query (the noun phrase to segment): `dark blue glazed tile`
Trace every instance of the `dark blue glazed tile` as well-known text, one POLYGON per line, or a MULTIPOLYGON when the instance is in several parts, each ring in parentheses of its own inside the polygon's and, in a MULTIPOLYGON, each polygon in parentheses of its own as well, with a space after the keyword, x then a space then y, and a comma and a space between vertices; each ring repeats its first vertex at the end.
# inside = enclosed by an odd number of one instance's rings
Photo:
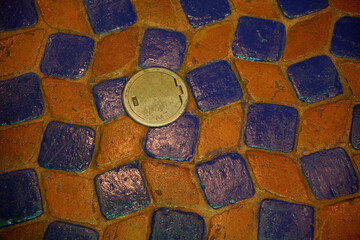
POLYGON ((34 169, 25 169, 21 170, 15 171, 0 174, 0 228, 6 227, 12 225, 39 217, 43 213, 41 193, 38 184, 38 178, 34 169))
POLYGON ((258 103, 254 103, 249 107, 245 132, 245 144, 251 147, 265 149, 273 151, 279 151, 287 153, 292 151, 295 143, 298 120, 298 111, 294 108, 286 106, 272 104, 258 103))
POLYGON ((353 113, 352 123, 351 127, 350 138, 350 142, 353 147, 358 150, 360 149, 360 105, 356 105, 354 108, 353 113))
POLYGON ((292 203, 271 199, 264 199, 260 205, 259 219, 258 236, 258 240, 267 239, 271 239, 275 240, 282 239, 299 239, 308 240, 313 239, 314 227, 314 210, 312 206, 303 205, 292 203))
POLYGON ((242 99, 243 93, 240 85, 237 78, 230 65, 227 61, 220 61, 212 63, 206 64, 200 67, 193 70, 186 75, 186 79, 191 89, 196 102, 201 111, 207 111, 215 109, 228 104, 242 99))
POLYGON ((127 76, 115 79, 107 80, 99 83, 94 86, 92 91, 97 110, 100 117, 103 121, 106 121, 123 116, 126 114, 123 104, 122 95, 124 86, 128 80, 127 76))
POLYGON ((245 160, 238 153, 232 153, 217 157, 213 160, 196 165, 196 171, 198 176, 207 201, 211 207, 217 209, 240 201, 252 197, 255 193, 253 183, 249 174, 245 160))
POLYGON ((168 239, 197 240, 206 240, 206 226, 203 218, 199 215, 195 213, 188 212, 184 212, 179 210, 173 210, 165 208, 160 208, 154 212, 152 219, 151 229, 150 240, 168 239))
POLYGON ((38 159, 39 165, 44 168, 51 169, 57 169, 75 172, 81 172, 87 169, 92 159, 95 145, 95 131, 89 127, 53 121, 48 124, 44 133, 41 145, 40 153, 38 159))
POLYGON ((308 182, 310 188, 316 199, 321 200, 327 200, 350 194, 355 194, 358 190, 358 178, 349 157, 343 148, 332 148, 334 149, 325 150, 304 156, 300 159, 301 161, 302 170, 308 182))
POLYGON ((44 105, 40 87, 40 79, 38 75, 34 73, 28 73, 20 76, 2 81, 0 81, 0 125, 8 125, 30 120, 38 118, 42 116, 44 109, 44 105))
POLYGON ((0 2, 0 32, 22 28, 30 27, 38 23, 38 14, 33 0, 4 0, 0 2))
POLYGON ((102 34, 126 29, 132 25, 137 21, 137 16, 134 8, 130 0, 109 1, 97 0, 83 0, 84 5, 91 25, 94 33, 98 34, 102 34))
POLYGON ((45 233, 43 240, 66 240, 70 239, 83 240, 96 240, 100 237, 99 236, 98 232, 95 230, 81 225, 77 225, 69 223, 57 221, 50 223, 45 233))
POLYGON ((150 199, 145 185, 145 181, 140 169, 138 163, 132 163, 130 164, 121 166, 96 176, 94 180, 95 182, 95 186, 102 214, 108 219, 112 219, 124 215, 143 209, 150 204, 150 199))
POLYGON ((288 67, 287 72, 289 79, 292 84, 294 88, 298 98, 302 101, 309 103, 319 102, 328 98, 332 98, 339 95, 343 93, 343 90, 338 73, 334 65, 331 60, 328 56, 323 55, 311 58, 294 64, 288 67))
POLYGON ((184 113, 179 119, 169 125, 157 128, 150 128, 147 133, 144 147, 144 151, 151 157, 155 158, 172 160, 181 161, 189 161, 193 156, 196 145, 198 139, 199 125, 199 120, 197 117, 193 116, 188 113, 184 113))
POLYGON ((173 71, 178 71, 183 63, 186 47, 186 39, 185 35, 179 32, 174 31, 170 31, 162 29, 147 29, 144 34, 144 35, 140 49, 139 58, 139 64, 142 68, 155 67, 160 67, 167 68, 173 71))
POLYGON ((335 24, 331 45, 330 51, 334 56, 338 57, 355 59, 360 60, 360 17, 355 17, 345 16, 347 17, 340 18, 335 24))
POLYGON ((322 10, 328 7, 328 0, 277 0, 278 3, 282 11, 285 16, 291 19, 293 18, 297 18, 317 12, 322 10))
POLYGON ((244 16, 239 18, 239 19, 232 46, 232 50, 235 57, 243 59, 250 61, 256 61, 275 62, 279 60, 283 52, 285 46, 286 40, 286 35, 285 26, 280 22, 269 20, 251 17, 244 16))
POLYGON ((215 0, 210 1, 206 0, 180 0, 183 10, 189 22, 194 28, 223 20, 225 18, 231 15, 231 11, 230 6, 228 0, 215 0))
POLYGON ((75 79, 84 76, 87 70, 93 55, 94 45, 94 40, 90 38, 85 36, 75 35, 63 33, 56 33, 50 35, 47 42, 45 50, 44 55, 40 64, 40 71, 46 75, 54 77, 75 79))

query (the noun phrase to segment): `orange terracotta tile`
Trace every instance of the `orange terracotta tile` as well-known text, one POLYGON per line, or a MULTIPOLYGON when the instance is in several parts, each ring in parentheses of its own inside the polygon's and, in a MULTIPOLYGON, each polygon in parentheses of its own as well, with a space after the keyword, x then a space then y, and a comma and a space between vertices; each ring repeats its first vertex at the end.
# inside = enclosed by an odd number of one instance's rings
POLYGON ((128 117, 124 117, 110 123, 104 126, 102 137, 100 144, 100 150, 97 161, 98 166, 103 167, 111 164, 118 163, 123 160, 126 160, 132 157, 134 157, 142 153, 142 143, 146 135, 147 127, 144 126, 137 123, 128 117))
POLYGON ((69 29, 80 32, 88 32, 89 30, 86 23, 85 17, 81 10, 81 6, 79 1, 75 0, 65 0, 57 1, 41 0, 37 0, 39 6, 44 19, 50 26, 61 29, 69 29))
POLYGON ((210 226, 209 228, 208 239, 215 240, 227 240, 250 239, 255 239, 257 230, 256 229, 255 216, 254 211, 255 207, 251 204, 241 206, 238 208, 229 210, 219 215, 214 216, 211 220, 210 226))
POLYGON ((332 0, 332 3, 333 7, 338 9, 344 11, 352 13, 360 13, 360 0, 332 0))
POLYGON ((111 73, 120 70, 128 63, 136 57, 136 50, 138 34, 138 28, 133 27, 119 33, 113 34, 106 37, 99 43, 97 47, 98 49, 95 55, 94 59, 93 72, 96 76, 111 73))
POLYGON ((29 240, 42 239, 45 231, 45 228, 44 223, 36 223, 32 224, 29 224, 14 228, 12 230, 6 231, 6 228, 5 231, 0 232, 0 239, 5 240, 29 240))
POLYGON ((150 226, 150 224, 151 220, 149 216, 143 215, 139 215, 130 218, 123 221, 118 222, 109 226, 106 230, 103 237, 103 240, 144 240, 148 239, 148 233, 150 226))
POLYGON ((203 158, 213 153, 237 146, 240 136, 240 132, 242 121, 242 109, 240 104, 237 104, 232 107, 220 112, 209 115, 203 119, 200 129, 200 133, 198 147, 198 152, 199 158, 203 158))
POLYGON ((291 90, 280 68, 276 65, 267 64, 255 62, 251 62, 243 60, 236 60, 235 63, 242 79, 242 81, 247 81, 246 87, 250 95, 257 100, 269 100, 290 103, 296 103, 296 98, 292 95, 291 90))
POLYGON ((42 132, 42 123, 34 123, 11 128, 6 130, 0 131, 0 169, 3 171, 13 169, 26 164, 30 162, 33 157, 35 152, 39 145, 42 132))
POLYGON ((29 70, 35 65, 41 43, 42 43, 45 31, 41 30, 36 30, 13 36, 0 40, 0 75, 5 75, 23 71, 29 70))
POLYGON ((296 166, 292 160, 284 156, 275 154, 271 154, 263 152, 257 151, 247 151, 246 155, 254 174, 256 179, 258 183, 261 187, 266 189, 271 192, 287 197, 298 200, 304 201, 308 200, 308 195, 305 189, 305 186, 301 179, 300 170, 296 166))
POLYGON ((186 62, 187 65, 198 65, 206 63, 214 60, 218 60, 226 58, 229 52, 230 45, 231 29, 231 23, 225 23, 225 24, 208 27, 196 33, 191 40, 191 45, 190 45, 187 53, 186 62))
POLYGON ((95 199, 93 198, 94 190, 93 182, 88 179, 76 176, 71 176, 54 172, 50 173, 48 172, 42 175, 43 184, 45 188, 45 194, 49 210, 52 216, 65 219, 82 222, 87 222, 92 224, 96 223, 95 203, 95 199))
POLYGON ((345 78, 349 84, 354 95, 360 98, 360 73, 359 75, 360 69, 360 64, 355 62, 346 62, 344 63, 340 63, 339 65, 342 71, 345 78))
POLYGON ((158 204, 162 206, 181 206, 190 207, 199 204, 199 194, 193 181, 192 181, 189 169, 181 167, 174 166, 167 164, 162 164, 154 162, 144 162, 142 165, 143 170, 151 190, 152 195, 155 199, 158 204))
POLYGON ((278 18, 276 11, 277 6, 276 1, 268 0, 233 0, 234 6, 235 4, 235 9, 237 12, 242 14, 254 16, 268 18, 278 18))
POLYGON ((42 80, 42 84, 47 102, 52 116, 58 120, 72 121, 77 122, 92 123, 96 123, 96 118, 95 107, 91 104, 90 100, 92 97, 90 91, 87 86, 82 84, 58 79, 47 78, 42 80))
POLYGON ((328 148, 332 147, 337 143, 341 141, 345 133, 346 124, 349 120, 350 106, 351 102, 347 100, 320 106, 305 111, 300 134, 299 132, 298 150, 309 153, 321 148, 328 148))
POLYGON ((354 155, 354 157, 353 158, 355 163, 356 163, 358 171, 360 172, 360 155, 354 155))
POLYGON ((325 207, 321 212, 320 219, 320 225, 321 239, 339 239, 356 240, 360 239, 360 213, 360 197, 352 200, 343 202, 330 206, 325 207))
POLYGON ((291 60, 297 58, 306 56, 310 54, 315 53, 319 51, 324 48, 329 39, 329 31, 331 20, 331 13, 328 12, 323 14, 318 15, 308 20, 302 21, 298 23, 291 27, 288 31, 285 49, 284 50, 283 57, 285 61, 291 60))

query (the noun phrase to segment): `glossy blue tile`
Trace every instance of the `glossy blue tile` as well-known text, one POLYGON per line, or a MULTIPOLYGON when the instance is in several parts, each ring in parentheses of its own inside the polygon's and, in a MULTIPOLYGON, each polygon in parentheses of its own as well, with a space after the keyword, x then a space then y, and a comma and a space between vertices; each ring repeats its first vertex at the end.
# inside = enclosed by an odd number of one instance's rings
POLYGON ((22 170, 14 171, 0 174, 0 228, 6 227, 12 225, 39 217, 43 212, 41 195, 36 172, 32 169, 24 169, 22 170))
POLYGON ((95 132, 92 128, 84 126, 52 121, 47 126, 42 140, 40 152, 38 159, 39 165, 44 168, 51 169, 56 169, 75 172, 81 172, 87 169, 92 159, 95 145, 95 132))
POLYGON ((56 221, 51 223, 50 223, 45 233, 43 240, 66 240, 70 239, 83 240, 97 240, 99 239, 99 235, 97 231, 93 229, 80 225, 77 225, 65 222, 56 221))
POLYGON ((316 199, 321 200, 326 200, 355 193, 358 191, 358 178, 347 153, 343 148, 332 148, 334 149, 325 150, 308 155, 303 156, 300 160, 303 173, 307 180, 310 188, 316 199))
POLYGON ((328 7, 329 6, 328 1, 328 0, 277 0, 277 1, 282 11, 285 16, 291 19, 293 18, 297 18, 317 12, 322 10, 328 7))
POLYGON ((215 158, 213 160, 196 165, 196 171, 201 183, 202 190, 204 191, 207 202, 213 208, 217 209, 240 201, 252 197, 255 193, 253 183, 249 174, 245 160, 238 153, 230 153, 215 158))
POLYGON ((30 27, 38 23, 38 14, 33 0, 2 0, 0 3, 0 32, 22 28, 30 27))
POLYGON ((202 66, 193 70, 186 75, 186 79, 191 89, 196 102, 201 111, 207 111, 215 109, 228 104, 242 99, 243 93, 240 85, 237 78, 230 65, 227 61, 217 61, 219 62, 209 63, 202 66))
POLYGON ((38 75, 34 73, 27 73, 20 76, 2 81, 0 81, 0 125, 8 125, 30 120, 38 118, 42 116, 44 109, 44 105, 40 87, 40 79, 38 75))
POLYGON ((84 5, 91 25, 94 33, 98 34, 102 34, 126 29, 132 25, 137 21, 137 16, 134 8, 130 0, 107 1, 99 0, 83 0, 84 5))
POLYGON ((322 55, 305 60, 301 62, 296 63, 288 67, 287 72, 289 79, 292 84, 294 88, 298 98, 302 101, 309 103, 319 102, 320 101, 337 96, 343 93, 343 90, 338 73, 334 65, 329 57, 325 55, 322 55))
POLYGON ((106 121, 123 116, 126 114, 123 104, 122 95, 124 87, 129 78, 126 77, 120 77, 122 78, 113 79, 104 81, 95 85, 92 91, 97 110, 100 117, 103 121, 106 121))
POLYGON ((314 210, 312 206, 303 205, 292 203, 271 199, 264 199, 260 205, 259 219, 258 236, 258 240, 269 239, 277 240, 280 239, 299 239, 308 240, 313 239, 314 229, 314 210))
POLYGON ((155 211, 152 218, 150 240, 168 239, 197 240, 206 240, 206 226, 203 218, 199 215, 195 213, 188 212, 184 212, 179 210, 173 210, 165 208, 160 208, 155 211))
POLYGON ((173 71, 178 71, 183 63, 185 54, 186 46, 186 39, 185 35, 179 32, 162 29, 147 29, 144 34, 140 49, 139 58, 139 65, 144 68, 153 67, 161 67, 169 69, 173 71))
POLYGON ((150 199, 145 185, 145 181, 140 169, 138 163, 133 163, 121 166, 96 176, 94 180, 97 195, 100 206, 100 210, 106 219, 111 219, 143 209, 150 204, 150 199))
POLYGON ((350 142, 353 147, 358 150, 360 149, 360 105, 356 105, 353 110, 353 115, 351 127, 350 136, 350 142))
POLYGON ((88 37, 84 36, 63 33, 59 33, 51 34, 48 39, 45 50, 42 60, 40 64, 40 71, 46 75, 58 78, 65 78, 76 79, 84 76, 87 70, 93 55, 94 45, 94 40, 88 37))
POLYGON ((144 150, 148 156, 155 158, 172 160, 181 161, 189 161, 193 156, 196 145, 198 139, 199 125, 199 120, 197 117, 193 116, 186 112, 177 120, 169 125, 157 128, 150 128, 147 133, 145 141, 144 150))
POLYGON ((354 59, 360 60, 360 17, 353 17, 347 16, 339 19, 335 24, 331 45, 330 51, 334 56, 338 57, 354 59))
POLYGON ((286 33, 284 24, 280 22, 269 20, 251 17, 244 16, 239 18, 239 19, 232 46, 233 55, 238 58, 244 59, 250 61, 256 61, 275 62, 279 60, 283 52, 285 46, 286 40, 286 33))
POLYGON ((275 151, 279 151, 287 153, 292 151, 295 143, 298 120, 298 111, 294 108, 286 106, 280 105, 260 103, 255 103, 249 106, 247 121, 245 132, 245 144, 250 147, 259 148, 275 151))
POLYGON ((225 18, 231 15, 231 11, 230 6, 228 0, 214 0, 210 1, 206 0, 180 0, 183 10, 189 22, 194 28, 223 20, 225 18))

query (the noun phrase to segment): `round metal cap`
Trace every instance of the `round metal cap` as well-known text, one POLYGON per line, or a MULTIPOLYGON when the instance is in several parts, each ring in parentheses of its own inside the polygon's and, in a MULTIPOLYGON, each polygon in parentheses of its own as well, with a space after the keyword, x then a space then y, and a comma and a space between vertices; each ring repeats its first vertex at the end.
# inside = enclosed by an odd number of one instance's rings
POLYGON ((157 127, 166 125, 176 120, 184 111, 187 105, 188 99, 188 92, 184 81, 175 73, 169 70, 162 68, 149 68, 139 72, 132 77, 125 86, 123 93, 123 101, 125 109, 129 116, 139 123, 151 127, 157 127))

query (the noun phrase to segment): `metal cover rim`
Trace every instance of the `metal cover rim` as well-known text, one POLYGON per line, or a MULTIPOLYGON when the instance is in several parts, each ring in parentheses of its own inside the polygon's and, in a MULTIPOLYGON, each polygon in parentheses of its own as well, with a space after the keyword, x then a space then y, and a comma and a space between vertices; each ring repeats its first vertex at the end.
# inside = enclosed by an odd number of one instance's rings
POLYGON ((156 67, 145 69, 135 74, 125 85, 123 93, 123 101, 125 109, 128 114, 132 119, 141 124, 152 127, 160 127, 172 123, 180 117, 186 108, 188 101, 188 91, 184 80, 177 74, 165 68, 156 67), (141 103, 137 102, 137 96, 134 100, 134 92, 144 96, 151 94, 152 95, 146 103, 151 110, 151 107, 157 108, 158 112, 170 113, 162 117, 151 117, 149 111, 144 111, 148 113, 148 115, 138 110, 137 106, 141 103), (164 103, 164 97, 157 94, 155 87, 159 87, 162 91, 166 90, 167 95, 171 95, 170 101, 175 104, 168 103, 163 109, 157 102, 164 103), (151 75, 157 76, 163 80, 159 86, 160 80, 155 80, 155 78, 151 78, 151 75), (169 88, 169 84, 173 84, 173 87, 169 88), (146 87, 144 90, 143 83, 146 87), (139 90, 139 86, 143 90, 139 90), (151 102, 157 103, 155 105, 151 102))

